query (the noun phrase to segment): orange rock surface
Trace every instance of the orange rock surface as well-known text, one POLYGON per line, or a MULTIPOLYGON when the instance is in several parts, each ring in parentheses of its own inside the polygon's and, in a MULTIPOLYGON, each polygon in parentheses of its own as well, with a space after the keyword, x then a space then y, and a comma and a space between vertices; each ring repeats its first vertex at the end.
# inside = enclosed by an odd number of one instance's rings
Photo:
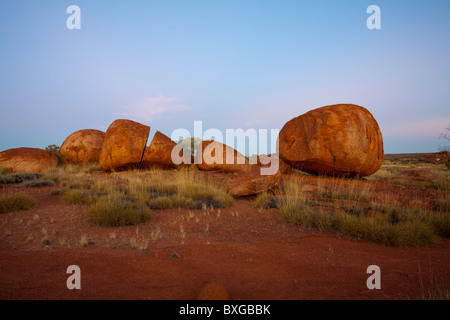
POLYGON ((99 161, 103 143, 105 137, 105 133, 101 131, 92 129, 84 129, 75 132, 68 136, 63 143, 60 148, 61 153, 67 161, 76 164, 83 165, 87 164, 98 163, 99 161))
POLYGON ((50 152, 46 150, 35 148, 14 148, 16 149, 11 149, 0 152, 0 167, 12 172, 22 172, 39 173, 49 169, 57 167, 58 163, 58 159, 55 155, 50 152))
POLYGON ((281 176, 281 172, 278 170, 276 174, 272 175, 261 175, 261 167, 257 167, 252 170, 248 172, 242 173, 228 180, 226 187, 228 192, 234 197, 239 197, 257 194, 264 192, 275 186, 280 182, 281 176))
POLYGON ((149 147, 146 148, 143 159, 142 167, 156 167, 166 169, 172 169, 177 167, 172 161, 171 157, 171 153, 174 146, 177 144, 167 136, 162 133, 157 131, 149 147))
POLYGON ((105 135, 105 138, 101 152, 99 161, 100 167, 103 171, 122 170, 140 166, 142 158, 147 142, 148 136, 150 131, 150 127, 134 121, 120 119, 114 121, 108 128, 105 135))
POLYGON ((274 161, 278 161, 278 170, 283 174, 289 174, 293 172, 294 171, 291 165, 288 164, 279 158, 278 154, 274 153, 269 155, 262 154, 258 156, 257 161, 257 165, 261 166, 262 167, 270 167, 274 161), (267 161, 272 161, 270 162, 267 161), (264 162, 265 164, 262 163, 264 162))
POLYGON ((227 173, 239 173, 246 172, 252 169, 253 167, 249 162, 247 158, 236 150, 226 145, 216 141, 211 140, 207 140, 202 142, 201 154, 198 149, 195 159, 195 163, 197 163, 200 170, 213 171, 217 171, 227 173))
POLYGON ((308 112, 287 122, 280 132, 278 141, 280 158, 287 163, 302 171, 318 174, 360 176, 366 176, 375 173, 381 167, 384 152, 382 134, 376 121, 368 110, 360 106, 349 104, 339 104, 316 109, 308 112))

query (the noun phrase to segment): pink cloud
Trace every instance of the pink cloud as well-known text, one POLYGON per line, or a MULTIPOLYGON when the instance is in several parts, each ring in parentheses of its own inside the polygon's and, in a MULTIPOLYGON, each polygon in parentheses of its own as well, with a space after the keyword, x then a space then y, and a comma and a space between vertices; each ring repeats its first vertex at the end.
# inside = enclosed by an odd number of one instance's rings
POLYGON ((160 96, 158 97, 150 97, 146 98, 143 102, 132 104, 125 106, 121 112, 117 112, 116 115, 134 119, 134 120, 144 122, 151 122, 155 117, 164 113, 178 112, 180 111, 191 110, 188 106, 181 104, 178 99, 171 97, 160 96))
POLYGON ((434 137, 438 138, 440 133, 450 124, 450 117, 444 117, 442 118, 428 119, 420 120, 416 120, 405 122, 392 123, 384 126, 380 125, 380 128, 383 135, 393 137, 416 137, 418 138, 423 137, 434 137))

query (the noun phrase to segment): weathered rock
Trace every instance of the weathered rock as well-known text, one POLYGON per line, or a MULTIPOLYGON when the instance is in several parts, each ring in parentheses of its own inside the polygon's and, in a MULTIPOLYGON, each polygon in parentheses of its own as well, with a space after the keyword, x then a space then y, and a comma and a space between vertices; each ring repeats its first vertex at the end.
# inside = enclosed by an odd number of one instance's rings
POLYGON ((172 150, 177 144, 167 136, 162 133, 158 131, 155 134, 149 147, 146 148, 145 151, 142 164, 142 167, 154 167, 166 169, 173 169, 177 167, 173 162, 171 156, 172 150))
POLYGON ((68 162, 81 165, 91 164, 99 162, 101 152, 104 139, 105 139, 105 133, 101 131, 92 129, 84 129, 75 132, 68 136, 60 147, 60 151, 63 156, 68 162))
POLYGON ((59 161, 57 157, 49 151, 37 148, 14 148, 16 149, 11 149, 0 152, 0 167, 8 171, 15 172, 23 172, 38 173, 43 172, 49 169, 57 167, 59 161))
POLYGON ((274 153, 269 155, 267 155, 263 154, 258 156, 257 161, 257 165, 263 167, 270 167, 274 161, 278 161, 278 170, 283 174, 289 174, 294 172, 294 170, 291 165, 288 164, 279 158, 278 154, 274 153), (268 161, 272 161, 273 162, 268 162, 268 161))
POLYGON ((100 156, 99 164, 101 169, 105 171, 110 171, 115 170, 117 171, 140 166, 150 130, 150 127, 130 120, 119 119, 114 121, 109 127, 106 132, 105 137, 100 156))
POLYGON ((257 167, 252 170, 248 172, 242 173, 228 180, 226 187, 228 192, 234 197, 239 197, 257 194, 264 192, 275 186, 280 182, 281 176, 281 172, 277 171, 275 175, 261 175, 261 167, 257 167))
POLYGON ((356 176, 366 176, 374 173, 381 167, 384 152, 382 136, 378 124, 370 112, 365 108, 350 104, 341 104, 319 108, 308 112, 287 122, 280 132, 278 141, 280 158, 287 163, 300 170, 311 173, 318 174, 356 176))
POLYGON ((236 150, 226 145, 216 141, 210 140, 202 141, 202 154, 200 154, 198 149, 195 159, 195 162, 200 170, 213 171, 217 171, 227 173, 240 173, 249 171, 254 167, 249 162, 247 158, 236 150))

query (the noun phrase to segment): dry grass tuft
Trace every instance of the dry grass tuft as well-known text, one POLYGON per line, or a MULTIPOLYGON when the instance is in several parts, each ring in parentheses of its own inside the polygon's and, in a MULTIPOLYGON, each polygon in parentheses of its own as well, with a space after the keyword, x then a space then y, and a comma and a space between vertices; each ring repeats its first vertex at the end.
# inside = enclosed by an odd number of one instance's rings
POLYGON ((25 194, 14 194, 12 195, 4 195, 0 196, 0 213, 5 213, 17 211, 22 210, 26 210, 31 209, 37 206, 36 201, 31 197, 25 194))
POLYGON ((414 247, 434 244, 438 236, 449 237, 450 229, 450 214, 444 210, 436 212, 417 207, 409 208, 401 207, 390 204, 370 204, 370 187, 353 188, 350 180, 348 193, 342 196, 342 187, 336 187, 341 182, 332 183, 326 186, 332 195, 324 197, 323 193, 315 194, 321 199, 326 198, 343 200, 354 200, 365 203, 362 205, 349 205, 335 204, 319 206, 312 206, 310 201, 306 199, 300 191, 297 182, 287 182, 282 185, 283 196, 277 197, 276 202, 278 210, 278 217, 284 222, 309 228, 317 228, 327 230, 333 230, 355 238, 395 247, 414 247), (331 210, 334 206, 343 210, 331 210))

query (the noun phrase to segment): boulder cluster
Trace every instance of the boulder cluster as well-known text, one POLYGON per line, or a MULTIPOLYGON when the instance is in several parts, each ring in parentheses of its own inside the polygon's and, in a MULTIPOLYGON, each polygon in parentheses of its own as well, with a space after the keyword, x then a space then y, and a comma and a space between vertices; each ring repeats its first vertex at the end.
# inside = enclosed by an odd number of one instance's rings
MULTIPOLYGON (((263 192, 277 185, 281 178, 281 174, 291 173, 295 169, 315 174, 320 174, 359 177, 366 176, 374 173, 380 168, 384 153, 382 136, 376 120, 366 108, 350 104, 340 104, 315 109, 288 121, 281 130, 277 141, 279 154, 259 155, 256 164, 251 164, 246 157, 229 146, 213 140, 203 141, 192 165, 201 170, 228 173, 232 174, 226 186, 230 194, 236 197, 251 195, 263 192), (261 168, 267 167, 269 157, 279 161, 278 171, 268 175, 261 175, 261 168)), ((60 153, 67 162, 82 165, 97 163, 102 171, 117 171, 135 168, 145 168, 176 169, 187 164, 175 165, 172 160, 172 150, 177 144, 158 130, 147 147, 150 127, 131 120, 120 119, 111 123, 106 132, 89 129, 80 130, 73 133, 66 138, 60 148, 60 153)), ((58 165, 58 158, 50 151, 34 148, 17 148, 0 152, 0 167, 13 172, 42 172, 58 165)))

